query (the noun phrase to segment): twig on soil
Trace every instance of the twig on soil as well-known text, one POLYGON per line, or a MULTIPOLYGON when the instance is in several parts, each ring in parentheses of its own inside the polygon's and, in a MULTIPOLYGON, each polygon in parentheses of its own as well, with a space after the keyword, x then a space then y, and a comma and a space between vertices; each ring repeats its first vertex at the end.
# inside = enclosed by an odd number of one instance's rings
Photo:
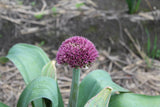
POLYGON ((108 68, 108 72, 110 73, 112 71, 113 63, 114 62, 110 62, 108 68))
POLYGON ((120 44, 130 52, 132 56, 135 56, 133 57, 138 58, 138 56, 127 46, 124 42, 120 41, 120 44))
POLYGON ((21 24, 21 20, 17 19, 13 19, 9 17, 0 15, 0 18, 4 19, 16 24, 20 25, 21 24))
POLYGON ((127 28, 124 29, 124 30, 127 35, 131 41, 138 52, 140 56, 144 59, 147 57, 145 53, 139 48, 141 47, 137 45, 137 44, 130 33, 129 32, 127 28))
POLYGON ((67 81, 71 82, 73 80, 71 78, 65 77, 58 77, 58 80, 63 81, 67 81))
POLYGON ((16 72, 6 78, 6 82, 7 81, 9 80, 18 74, 20 72, 16 72))
POLYGON ((106 51, 102 51, 103 54, 113 63, 118 67, 122 69, 122 67, 118 62, 117 64, 118 58, 114 56, 115 57, 110 56, 108 52, 106 51))
POLYGON ((147 0, 145 0, 145 1, 150 9, 152 10, 152 8, 151 3, 147 0))
POLYGON ((19 32, 22 32, 20 33, 24 35, 25 34, 29 34, 38 32, 40 29, 39 27, 32 27, 34 28, 29 28, 23 29, 19 32))
POLYGON ((43 6, 41 10, 41 12, 43 12, 47 6, 47 4, 45 0, 42 0, 43 6))

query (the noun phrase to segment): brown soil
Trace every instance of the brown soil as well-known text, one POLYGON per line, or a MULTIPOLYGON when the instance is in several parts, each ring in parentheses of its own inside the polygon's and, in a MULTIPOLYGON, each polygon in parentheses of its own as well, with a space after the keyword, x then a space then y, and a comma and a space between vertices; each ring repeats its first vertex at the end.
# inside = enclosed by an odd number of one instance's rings
MULTIPOLYGON (((55 59, 55 57, 58 47, 63 40, 73 35, 82 35, 88 38, 95 43, 99 52, 100 56, 97 61, 90 69, 85 71, 81 73, 81 80, 91 71, 95 69, 103 69, 109 72, 114 82, 125 88, 137 93, 149 95, 160 95, 160 75, 159 71, 160 69, 160 65, 159 59, 154 59, 152 64, 146 62, 145 57, 148 55, 145 55, 143 49, 145 50, 147 38, 146 37, 145 28, 147 27, 150 33, 151 40, 154 41, 154 36, 160 33, 160 24, 159 20, 146 21, 138 22, 131 22, 130 20, 132 16, 129 16, 129 18, 122 17, 118 17, 118 21, 117 19, 106 20, 105 17, 99 17, 97 16, 93 18, 88 16, 83 20, 84 16, 78 16, 67 19, 67 24, 59 29, 46 29, 41 31, 29 34, 22 35, 19 30, 21 30, 21 26, 14 23, 10 21, 0 18, 0 33, 2 37, 0 37, 0 56, 5 56, 10 47, 19 42, 35 44, 36 45, 44 41, 46 42, 42 47, 51 59, 55 59), (140 41, 140 43, 131 40, 131 39, 125 30, 126 27, 128 30, 136 40, 140 41)), ((16 107, 19 96, 25 87, 23 79, 19 72, 14 65, 10 62, 4 64, 0 64, 0 101, 12 107, 16 107)), ((71 70, 67 67, 57 67, 57 74, 59 86, 62 94, 65 105, 67 105, 71 82, 71 70)), ((97 10, 107 11, 114 10, 115 15, 117 11, 122 10, 125 15, 127 14, 127 5, 125 4, 125 0, 93 0, 97 5, 97 10)), ((149 11, 154 10, 153 7, 159 9, 160 0, 156 0, 148 1, 150 0, 143 0, 139 11, 149 11), (149 2, 147 5, 147 1, 149 2)), ((51 2, 51 0, 46 0, 48 8, 52 6, 59 1, 51 2)), ((38 4, 32 10, 36 10, 43 6, 43 2, 37 2, 38 4)), ((29 0, 25 0, 24 4, 27 5, 30 3, 29 0)), ((30 24, 26 27, 34 27, 34 24, 30 24)), ((55 22, 50 25, 55 26, 55 22)), ((9 14, 8 16, 12 16, 14 19, 14 14, 13 16, 9 14)), ((51 16, 45 16, 46 19, 51 16)), ((65 24, 66 20, 63 20, 65 24)), ((43 29, 43 26, 39 27, 43 29)), ((44 28, 48 28, 46 26, 44 28)))

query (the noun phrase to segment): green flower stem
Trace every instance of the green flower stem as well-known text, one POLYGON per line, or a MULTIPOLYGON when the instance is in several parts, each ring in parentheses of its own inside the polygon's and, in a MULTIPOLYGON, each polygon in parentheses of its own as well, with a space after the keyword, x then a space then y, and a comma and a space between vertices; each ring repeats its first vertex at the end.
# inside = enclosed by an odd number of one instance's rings
POLYGON ((75 68, 73 69, 72 82, 71 90, 70 94, 69 103, 68 107, 77 107, 78 96, 79 90, 79 86, 80 74, 80 70, 81 72, 80 68, 75 68))

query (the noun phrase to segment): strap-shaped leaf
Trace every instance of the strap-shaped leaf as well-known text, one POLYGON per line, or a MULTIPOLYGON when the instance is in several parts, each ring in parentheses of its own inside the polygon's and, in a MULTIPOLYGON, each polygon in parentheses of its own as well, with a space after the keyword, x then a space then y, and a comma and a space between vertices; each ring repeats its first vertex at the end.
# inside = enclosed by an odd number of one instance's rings
MULTIPOLYGON (((44 66, 41 73, 42 73, 42 76, 45 76, 50 77, 56 80, 57 82, 56 76, 56 70, 55 63, 57 63, 53 60, 54 61, 51 61, 44 66)), ((58 107, 64 107, 63 101, 62 98, 58 85, 58 83, 57 83, 58 95, 58 99, 59 103, 58 101, 58 107)))
POLYGON ((54 60, 49 62, 43 67, 41 74, 42 72, 42 76, 45 76, 53 78, 56 80, 56 69, 55 64, 56 62, 54 60))
MULTIPOLYGON (((8 58, 14 63, 19 70, 26 84, 30 84, 28 83, 30 82, 34 79, 40 76, 41 76, 41 72, 44 65, 48 63, 50 61, 49 59, 43 50, 40 48, 32 45, 20 43, 15 45, 10 49, 8 54, 7 57, 8 58)), ((33 102, 33 103, 35 106, 42 107, 42 99, 39 99, 33 102)))
MULTIPOLYGON (((21 74, 23 77, 26 84, 28 84, 34 79, 42 75, 42 76, 46 76, 53 77, 56 81, 56 73, 54 69, 55 69, 55 65, 51 66, 51 63, 48 57, 42 49, 33 45, 26 44, 20 43, 15 45, 10 49, 8 54, 7 57, 8 58, 14 63, 21 73, 21 74), (50 73, 54 74, 49 76, 48 74, 52 74, 50 73)), ((60 91, 59 90, 58 86, 57 85, 59 102, 58 106, 61 107, 65 106, 63 104, 63 103, 60 91)), ((44 106, 42 104, 42 99, 37 99, 39 100, 34 100, 33 104, 36 106, 40 107, 44 106)))
POLYGON ((0 107, 10 107, 6 105, 0 102, 0 107))
POLYGON ((39 77, 41 74, 42 69, 44 65, 45 65, 50 61, 48 57, 42 49, 38 47, 32 45, 20 43, 15 45, 10 49, 8 54, 7 57, 8 58, 14 63, 21 73, 21 75, 22 75, 25 82, 27 84, 31 81, 37 77, 39 77))
POLYGON ((33 100, 41 98, 46 98, 50 100, 52 103, 52 107, 58 107, 58 95, 57 84, 55 80, 49 77, 39 77, 37 78, 28 84, 27 86, 22 93, 18 102, 18 103, 17 107, 27 107, 30 102, 31 104, 31 101, 35 101, 33 100))
POLYGON ((82 81, 79 87, 79 92, 78 103, 78 107, 83 107, 89 99, 90 99, 98 93, 103 89, 106 87, 111 87, 113 89, 112 94, 114 94, 116 92, 128 92, 128 90, 123 88, 116 84, 112 81, 110 76, 106 71, 100 70, 96 70, 94 71, 93 71, 86 76, 82 81))
POLYGON ((86 107, 108 107, 108 104, 110 99, 112 88, 108 87, 105 88, 101 91, 95 96, 88 101, 85 106, 86 107))
POLYGON ((160 107, 160 96, 150 96, 137 94, 131 93, 120 93, 122 94, 114 95, 112 96, 109 103, 109 107, 160 107))

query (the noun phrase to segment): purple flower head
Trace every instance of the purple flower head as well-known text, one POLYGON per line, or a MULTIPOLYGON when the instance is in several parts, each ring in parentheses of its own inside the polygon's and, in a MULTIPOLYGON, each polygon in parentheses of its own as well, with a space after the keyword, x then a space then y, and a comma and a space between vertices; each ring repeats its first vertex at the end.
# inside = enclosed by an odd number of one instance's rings
POLYGON ((56 58, 56 59, 59 65, 60 64, 68 64, 72 67, 81 67, 81 68, 86 66, 93 62, 98 56, 98 52, 95 47, 93 43, 87 39, 83 37, 78 36, 74 36, 74 37, 69 38, 65 40, 59 48, 58 51, 56 58))

